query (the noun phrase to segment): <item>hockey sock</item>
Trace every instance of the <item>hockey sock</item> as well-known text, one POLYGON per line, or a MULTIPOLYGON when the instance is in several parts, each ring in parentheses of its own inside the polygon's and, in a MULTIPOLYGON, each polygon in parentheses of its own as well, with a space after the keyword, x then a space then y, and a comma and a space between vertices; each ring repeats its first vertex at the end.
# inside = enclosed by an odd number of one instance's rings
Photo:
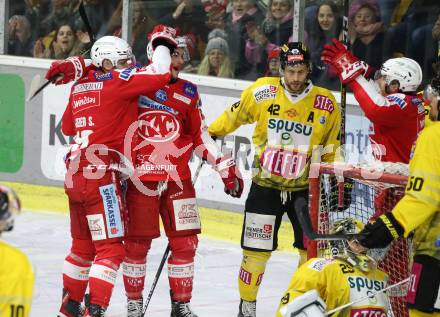
POLYGON ((243 258, 240 269, 238 278, 239 290, 241 299, 248 301, 255 301, 257 297, 258 290, 262 280, 265 270, 267 261, 268 261, 271 255, 271 252, 260 252, 247 250, 243 250, 243 258))
POLYGON ((69 298, 78 302, 82 302, 87 286, 89 278, 89 273, 92 261, 87 261, 76 255, 71 253, 65 258, 63 266, 63 284, 69 295, 69 298))
POLYGON ((299 258, 298 267, 299 267, 306 262, 307 262, 308 259, 307 254, 307 250, 297 249, 298 250, 299 258))
POLYGON ((185 237, 174 237, 169 239, 171 250, 171 255, 168 260, 168 275, 171 292, 171 299, 174 301, 188 302, 191 300, 192 294, 194 271, 194 262, 195 252, 198 242, 197 235, 185 237))
POLYGON ((128 299, 132 299, 136 300, 142 298, 142 293, 144 289, 145 278, 146 274, 146 257, 151 245, 151 240, 140 241, 127 240, 125 243, 125 256, 124 261, 122 265, 123 269, 123 278, 126 295, 128 299))
POLYGON ((108 307, 117 275, 117 271, 124 258, 125 251, 121 242, 112 243, 105 241, 99 242, 95 242, 95 246, 97 253, 95 260, 91 267, 89 277, 90 303, 93 304, 97 304, 104 309, 108 307))

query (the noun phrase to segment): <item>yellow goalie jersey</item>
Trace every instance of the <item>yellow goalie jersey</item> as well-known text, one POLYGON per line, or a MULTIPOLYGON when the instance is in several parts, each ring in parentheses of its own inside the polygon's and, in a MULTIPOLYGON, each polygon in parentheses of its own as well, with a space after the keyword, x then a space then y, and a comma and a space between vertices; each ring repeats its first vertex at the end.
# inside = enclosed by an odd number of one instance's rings
POLYGON ((413 244, 416 254, 427 254, 440 260, 440 122, 435 122, 423 130, 417 140, 415 150, 409 166, 409 177, 405 195, 394 208, 392 212, 397 221, 401 224, 404 229, 406 238, 415 229, 413 244))
POLYGON ((256 171, 253 178, 254 182, 261 186, 289 191, 295 191, 307 188, 310 164, 313 150, 314 155, 313 160, 318 161, 319 156, 323 162, 333 162, 340 143, 339 137, 341 121, 340 111, 333 95, 329 90, 315 86, 310 82, 302 94, 295 96, 288 94, 279 77, 265 77, 259 79, 252 85, 243 91, 240 101, 234 104, 220 115, 209 127, 209 133, 214 136, 223 136, 236 130, 239 126, 256 122, 253 138, 255 149, 254 167, 256 171))
POLYGON ((30 262, 26 255, 16 248, 0 240, 0 317, 25 317, 29 316, 34 283, 34 275, 31 263, 30 262))
MULTIPOLYGON (((284 307, 295 298, 310 290, 315 289, 327 305, 326 310, 329 311, 335 308, 385 289, 388 277, 384 272, 374 268, 370 272, 366 273, 342 260, 336 259, 312 258, 300 267, 294 274, 286 292, 281 300, 280 306, 276 316, 280 317, 284 307)), ((389 302, 386 294, 381 292, 333 314, 332 317, 360 317, 365 316, 386 317, 389 309, 389 302)))

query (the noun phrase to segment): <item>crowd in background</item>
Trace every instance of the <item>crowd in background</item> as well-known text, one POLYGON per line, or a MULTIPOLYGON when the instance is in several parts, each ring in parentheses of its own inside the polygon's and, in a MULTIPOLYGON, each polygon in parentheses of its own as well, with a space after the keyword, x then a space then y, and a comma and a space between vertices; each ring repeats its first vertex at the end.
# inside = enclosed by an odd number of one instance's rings
MULTIPOLYGON (((132 26, 130 43, 139 62, 147 63, 146 51, 147 35, 157 23, 169 25, 178 29, 186 38, 191 58, 183 71, 205 75, 252 80, 262 76, 278 76, 279 46, 292 40, 293 0, 134 0, 132 11, 132 26)), ((351 0, 349 10, 349 39, 353 53, 374 68, 378 68, 382 62, 391 57, 407 56, 414 59, 421 65, 425 78, 432 78, 432 63, 436 60, 440 31, 440 2, 436 0, 351 0)), ((7 53, 11 55, 58 59, 83 53, 89 47, 90 37, 78 12, 79 0, 11 0, 9 4, 9 37, 7 53)), ((322 48, 332 37, 342 38, 342 0, 306 0, 304 40, 311 53, 312 63, 311 77, 315 84, 336 90, 339 86, 339 81, 335 72, 320 60, 322 48)), ((122 26, 122 0, 83 0, 84 6, 93 31, 98 38, 104 35, 121 35, 122 26)))

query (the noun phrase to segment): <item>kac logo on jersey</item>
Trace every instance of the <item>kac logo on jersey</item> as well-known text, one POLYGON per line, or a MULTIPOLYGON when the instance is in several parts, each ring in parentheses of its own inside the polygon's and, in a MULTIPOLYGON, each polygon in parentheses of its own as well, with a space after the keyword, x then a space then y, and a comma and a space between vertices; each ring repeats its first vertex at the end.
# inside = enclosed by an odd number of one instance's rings
POLYGON ((191 98, 195 96, 197 92, 197 90, 196 86, 190 83, 186 82, 183 85, 183 93, 191 98))
POLYGON ((165 91, 161 89, 160 88, 157 92, 156 90, 155 96, 157 101, 161 102, 165 102, 167 99, 167 95, 165 91))
POLYGON ((162 111, 156 110, 158 111, 150 111, 142 113, 138 118, 139 126, 139 133, 141 137, 150 142, 167 142, 175 140, 179 136, 180 130, 180 124, 175 116, 168 112, 162 111))

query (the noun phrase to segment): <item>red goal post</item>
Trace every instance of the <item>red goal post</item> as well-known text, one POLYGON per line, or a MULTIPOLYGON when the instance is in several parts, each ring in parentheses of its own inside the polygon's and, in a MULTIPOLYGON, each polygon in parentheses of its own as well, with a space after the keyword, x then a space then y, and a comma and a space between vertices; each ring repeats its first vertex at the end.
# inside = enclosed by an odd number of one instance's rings
MULTIPOLYGON (((391 211, 396 204, 403 196, 408 177, 408 165, 400 163, 374 162, 374 163, 354 165, 339 163, 332 164, 324 163, 312 163, 309 178, 309 209, 311 224, 314 232, 321 234, 328 234, 333 222, 345 218, 355 218, 364 224, 386 212, 391 211), (344 209, 344 182, 353 182, 353 188, 350 194, 351 199, 345 202, 346 209, 344 209)), ((384 270, 389 276, 388 286, 405 279, 410 276, 411 247, 409 239, 398 239, 387 248, 378 264, 380 269, 384 270)), ((404 301, 408 286, 408 282, 399 288, 392 290, 389 294, 394 315, 403 317, 408 316, 404 301)), ((308 242, 308 258, 317 257, 331 257, 330 242, 326 240, 317 240, 308 242)))

